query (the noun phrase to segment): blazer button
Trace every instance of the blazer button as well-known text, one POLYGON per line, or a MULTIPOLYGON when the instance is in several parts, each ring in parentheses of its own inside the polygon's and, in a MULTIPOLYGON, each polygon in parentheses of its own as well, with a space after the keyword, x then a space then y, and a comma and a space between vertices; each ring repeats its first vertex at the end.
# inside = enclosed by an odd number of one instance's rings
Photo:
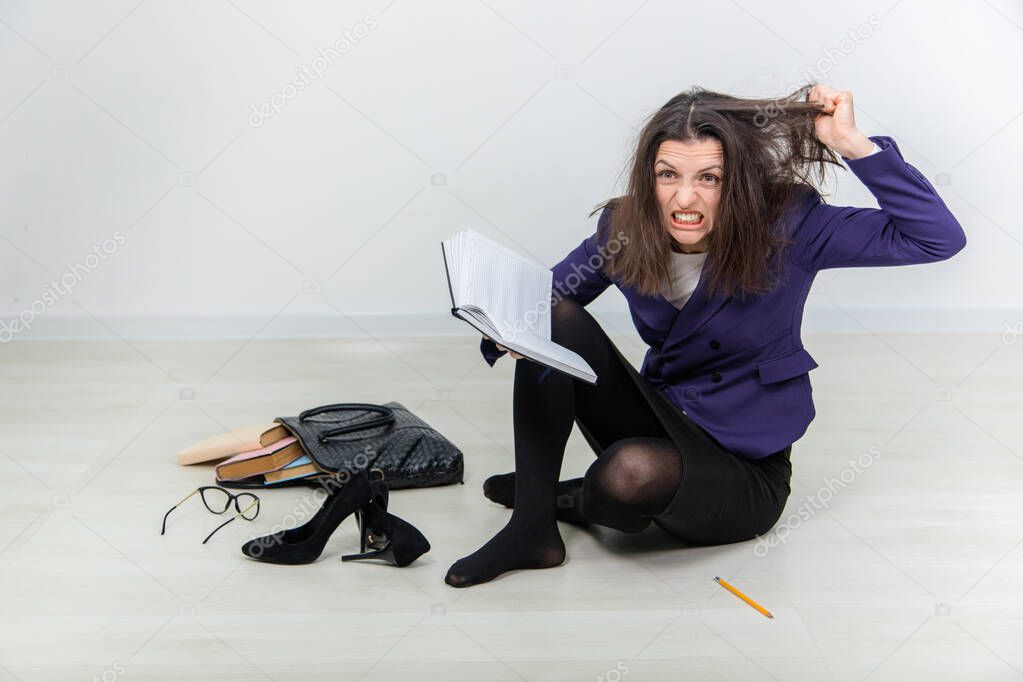
POLYGON ((713 382, 717 383, 721 381, 722 380, 722 376, 720 372, 716 371, 714 371, 711 377, 713 382))
POLYGON ((711 340, 710 343, 710 347, 715 350, 719 349, 720 347, 720 342, 717 340, 711 340))

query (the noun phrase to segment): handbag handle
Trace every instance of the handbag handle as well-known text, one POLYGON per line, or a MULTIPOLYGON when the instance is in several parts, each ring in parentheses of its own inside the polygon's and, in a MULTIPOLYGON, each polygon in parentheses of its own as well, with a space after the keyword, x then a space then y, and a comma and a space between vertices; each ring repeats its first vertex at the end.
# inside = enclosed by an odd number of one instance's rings
POLYGON ((339 403, 312 408, 301 413, 298 418, 301 423, 308 418, 325 412, 348 411, 360 411, 376 413, 378 416, 370 420, 325 431, 319 435, 319 441, 322 443, 334 437, 350 433, 368 430, 395 423, 395 417, 392 409, 384 406, 360 403, 339 403))

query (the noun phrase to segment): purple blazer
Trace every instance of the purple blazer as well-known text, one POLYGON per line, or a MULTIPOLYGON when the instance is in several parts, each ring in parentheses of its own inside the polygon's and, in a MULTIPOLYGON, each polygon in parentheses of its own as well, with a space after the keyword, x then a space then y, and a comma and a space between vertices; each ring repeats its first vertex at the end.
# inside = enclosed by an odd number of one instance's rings
MULTIPOLYGON (((784 235, 796 242, 783 252, 789 267, 782 270, 782 284, 768 294, 740 299, 707 296, 702 278, 681 311, 661 296, 648 297, 606 275, 600 268, 608 241, 610 209, 603 210, 596 231, 553 267, 554 291, 586 306, 613 283, 627 299, 635 328, 649 347, 639 372, 730 452, 749 458, 761 458, 787 447, 802 436, 815 416, 809 372, 818 366, 800 340, 803 306, 817 272, 831 268, 912 265, 946 260, 963 249, 967 241, 963 229, 923 174, 904 160, 895 141, 885 135, 872 137, 881 150, 860 159, 842 159, 877 199, 880 209, 827 205, 810 186, 785 223, 784 235)), ((483 338, 480 351, 491 367, 504 352, 483 338)))

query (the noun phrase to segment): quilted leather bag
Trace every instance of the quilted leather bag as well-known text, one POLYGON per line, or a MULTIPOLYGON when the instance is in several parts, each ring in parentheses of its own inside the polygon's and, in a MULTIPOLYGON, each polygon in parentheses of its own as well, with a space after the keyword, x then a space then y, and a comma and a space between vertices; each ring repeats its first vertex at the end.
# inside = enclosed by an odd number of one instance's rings
POLYGON ((321 406, 307 410, 295 417, 279 417, 274 420, 297 438, 314 464, 327 474, 377 468, 382 470, 389 489, 396 489, 437 486, 463 482, 464 465, 462 452, 449 440, 399 403, 393 401, 382 405, 363 403, 341 403, 321 406))

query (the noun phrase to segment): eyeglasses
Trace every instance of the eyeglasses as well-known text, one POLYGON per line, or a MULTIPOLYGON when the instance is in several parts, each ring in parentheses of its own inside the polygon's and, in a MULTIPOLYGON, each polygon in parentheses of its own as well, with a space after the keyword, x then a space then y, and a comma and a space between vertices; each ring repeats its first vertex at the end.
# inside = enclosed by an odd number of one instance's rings
POLYGON ((254 520, 258 515, 260 507, 260 502, 258 497, 250 493, 235 494, 219 486, 201 486, 190 493, 168 510, 164 516, 161 531, 161 535, 165 534, 167 519, 171 512, 198 492, 207 509, 213 513, 220 514, 226 513, 232 501, 238 513, 214 529, 201 543, 204 544, 218 531, 232 521, 240 517, 246 520, 254 520))

